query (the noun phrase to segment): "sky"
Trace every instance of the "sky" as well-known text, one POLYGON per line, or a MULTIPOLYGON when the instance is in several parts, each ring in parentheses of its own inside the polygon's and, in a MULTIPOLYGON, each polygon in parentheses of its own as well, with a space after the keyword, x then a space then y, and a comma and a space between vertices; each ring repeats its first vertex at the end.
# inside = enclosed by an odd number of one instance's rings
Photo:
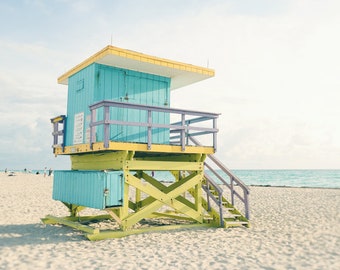
POLYGON ((0 169, 42 169, 46 166, 55 169, 70 169, 69 155, 54 157, 52 152, 51 117, 66 113, 67 86, 58 84, 56 78, 109 44, 119 47, 169 59, 215 69, 215 77, 171 92, 171 107, 210 112, 221 114, 218 120, 218 145, 216 155, 230 169, 340 169, 340 15, 340 0, 187 0, 144 0, 92 0, 1 0, 0 5, 0 169))

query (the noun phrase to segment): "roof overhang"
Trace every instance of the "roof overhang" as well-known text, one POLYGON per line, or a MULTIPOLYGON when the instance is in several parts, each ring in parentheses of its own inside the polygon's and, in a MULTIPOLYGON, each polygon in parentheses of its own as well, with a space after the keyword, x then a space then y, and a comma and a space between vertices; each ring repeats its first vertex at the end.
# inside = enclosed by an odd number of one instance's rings
POLYGON ((214 76, 214 70, 207 68, 192 65, 170 60, 144 54, 124 49, 119 48, 109 45, 70 70, 58 78, 58 83, 68 85, 68 78, 93 63, 97 63, 109 66, 147 73, 171 78, 171 84, 170 88, 171 90, 192 84, 197 82, 214 76))

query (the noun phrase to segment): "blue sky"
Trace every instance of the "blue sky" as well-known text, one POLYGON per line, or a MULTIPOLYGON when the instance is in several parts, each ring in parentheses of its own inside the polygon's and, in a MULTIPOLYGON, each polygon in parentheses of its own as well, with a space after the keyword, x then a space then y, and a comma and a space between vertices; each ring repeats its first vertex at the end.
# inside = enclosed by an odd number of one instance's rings
POLYGON ((0 169, 39 169, 46 166, 56 169, 66 169, 70 167, 69 157, 54 157, 51 148, 52 140, 50 118, 66 112, 67 86, 57 85, 57 77, 112 42, 114 46, 197 65, 208 66, 216 70, 216 77, 172 92, 171 107, 182 108, 220 113, 217 157, 232 169, 340 169, 340 90, 340 18, 338 14, 340 2, 336 0, 315 1, 291 0, 252 0, 174 1, 157 0, 97 1, 40 0, 12 1, 0 1, 0 115, 1 119, 0 140, 0 169))

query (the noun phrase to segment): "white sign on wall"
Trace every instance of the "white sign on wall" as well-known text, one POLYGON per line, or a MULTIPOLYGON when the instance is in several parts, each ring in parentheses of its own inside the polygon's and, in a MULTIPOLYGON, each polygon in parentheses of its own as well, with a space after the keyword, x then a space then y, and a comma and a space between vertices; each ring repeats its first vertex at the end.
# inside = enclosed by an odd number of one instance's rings
POLYGON ((84 129, 84 114, 82 111, 81 113, 75 114, 74 117, 74 129, 73 140, 73 144, 81 144, 83 143, 84 129))

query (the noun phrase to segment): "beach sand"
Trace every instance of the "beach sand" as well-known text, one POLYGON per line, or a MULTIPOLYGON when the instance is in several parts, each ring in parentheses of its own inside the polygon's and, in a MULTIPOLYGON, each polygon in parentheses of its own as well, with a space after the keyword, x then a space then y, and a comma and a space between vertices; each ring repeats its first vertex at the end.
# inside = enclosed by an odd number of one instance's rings
POLYGON ((123 238, 91 242, 85 238, 81 232, 59 225, 44 225, 39 219, 48 215, 65 216, 68 212, 61 202, 52 200, 52 184, 53 178, 30 174, 18 174, 14 176, 8 176, 4 173, 0 173, 0 269, 340 269, 340 189, 289 188, 283 187, 250 187, 251 228, 215 228, 156 232, 134 235, 123 238))

